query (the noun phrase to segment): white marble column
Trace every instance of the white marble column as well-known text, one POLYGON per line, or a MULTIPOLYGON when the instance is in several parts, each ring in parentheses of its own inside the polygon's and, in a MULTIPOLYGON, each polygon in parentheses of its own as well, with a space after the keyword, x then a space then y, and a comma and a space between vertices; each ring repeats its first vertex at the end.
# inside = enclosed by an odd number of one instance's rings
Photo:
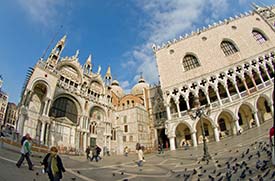
POLYGON ((52 102, 50 98, 48 101, 47 108, 46 116, 47 115, 49 115, 50 107, 51 102, 52 102))
POLYGON ((249 95, 250 95, 250 91, 244 78, 243 77, 242 81, 248 94, 249 95))
POLYGON ((231 103, 232 101, 232 99, 230 93, 228 89, 228 86, 226 84, 225 89, 227 94, 230 101, 231 103))
POLYGON ((44 143, 45 129, 46 123, 43 121, 42 123, 40 137, 40 143, 42 144, 46 144, 44 143))
POLYGON ((215 88, 214 90, 216 94, 220 105, 222 106, 223 105, 219 94, 218 88, 215 88))
POLYGON ((260 124, 257 112, 256 110, 255 112, 253 112, 255 122, 258 128, 260 125, 260 124))
POLYGON ((268 105, 270 108, 272 117, 274 118, 274 108, 273 104, 275 103, 268 103, 268 105))
POLYGON ((240 131, 240 126, 238 120, 235 120, 236 134, 238 134, 239 129, 240 131))
POLYGON ((192 132, 191 134, 191 138, 193 143, 193 147, 197 147, 197 141, 196 132, 192 132))
POLYGON ((185 98, 185 101, 187 106, 187 110, 189 110, 190 109, 189 100, 188 98, 185 98))
POLYGON ((234 81, 233 83, 237 92, 237 93, 239 96, 239 98, 242 98, 239 91, 238 87, 236 82, 234 81))
POLYGON ((171 137, 169 137, 170 147, 170 149, 171 151, 176 150, 175 145, 175 137, 173 136, 171 137))
POLYGON ((215 141, 218 142, 220 141, 219 134, 218 127, 214 127, 214 131, 215 141))
POLYGON ((166 104, 167 117, 169 121, 170 119, 171 121, 171 113, 170 108, 170 104, 166 104))
POLYGON ((178 100, 175 102, 176 104, 178 115, 178 117, 181 117, 180 106, 179 105, 179 101, 178 100))

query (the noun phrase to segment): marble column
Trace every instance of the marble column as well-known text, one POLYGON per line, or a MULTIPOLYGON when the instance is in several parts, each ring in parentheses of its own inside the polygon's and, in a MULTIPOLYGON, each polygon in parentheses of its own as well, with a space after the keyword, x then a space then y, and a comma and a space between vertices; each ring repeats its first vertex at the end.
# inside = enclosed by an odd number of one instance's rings
POLYGON ((218 88, 215 88, 214 90, 216 94, 220 105, 222 106, 223 105, 219 94, 218 88))
POLYGON ((254 120, 258 128, 260 125, 260 124, 257 112, 256 110, 254 113, 253 111, 254 119, 254 120))
POLYGON ((174 102, 176 103, 177 110, 178 114, 178 117, 181 117, 180 106, 179 105, 179 101, 174 102))
POLYGON ((187 106, 187 110, 189 110, 190 109, 189 100, 188 98, 185 98, 186 106, 187 106))
POLYGON ((232 99, 230 93, 228 89, 228 86, 226 84, 225 88, 227 95, 230 101, 231 103, 232 101, 232 99))
POLYGON ((87 147, 87 134, 85 131, 83 134, 83 150, 85 151, 87 147))
POLYGON ((268 103, 268 105, 270 108, 272 117, 274 118, 274 108, 273 104, 275 103, 268 103))
POLYGON ((242 79, 242 81, 248 94, 249 95, 250 95, 250 91, 245 80, 246 79, 242 79))
POLYGON ((45 129, 46 123, 43 121, 42 123, 40 137, 40 142, 41 144, 45 144, 44 141, 45 133, 45 129))
POLYGON ((171 137, 169 137, 170 147, 170 149, 171 151, 176 150, 175 145, 175 137, 173 136, 171 137))
POLYGON ((220 141, 219 134, 218 127, 214 127, 214 131, 215 141, 218 142, 220 141))
POLYGON ((258 88, 254 79, 253 75, 249 75, 250 79, 251 79, 254 86, 257 91, 258 89, 258 88))
POLYGON ((196 132, 192 132, 191 134, 191 138, 193 143, 193 147, 197 147, 197 141, 196 132))
POLYGON ((170 108, 170 104, 167 104, 166 106, 167 116, 168 120, 171 120, 171 113, 170 108))
POLYGON ((233 82, 234 85, 238 95, 239 95, 239 99, 240 97, 242 100, 242 98, 239 91, 238 87, 236 82, 233 82))
POLYGON ((236 134, 238 134, 239 129, 240 131, 240 126, 238 120, 235 120, 236 134))

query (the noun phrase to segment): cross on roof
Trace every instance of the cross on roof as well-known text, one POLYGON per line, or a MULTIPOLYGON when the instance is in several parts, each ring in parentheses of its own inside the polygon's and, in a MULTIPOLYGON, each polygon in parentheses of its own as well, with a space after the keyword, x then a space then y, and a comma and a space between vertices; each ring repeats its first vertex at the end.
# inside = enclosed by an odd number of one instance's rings
POLYGON ((220 73, 219 77, 218 78, 222 79, 222 81, 225 76, 225 74, 224 73, 220 73))
POLYGON ((253 66, 256 66, 257 63, 256 60, 253 60, 252 63, 253 66))
POLYGON ((216 78, 212 76, 209 81, 213 83, 215 82, 216 78))
POLYGON ((240 73, 242 69, 241 68, 239 65, 236 69, 237 72, 240 73))
POLYGON ((230 69, 227 74, 230 76, 232 76, 234 72, 232 71, 234 70, 230 69))
POLYGON ((249 66, 249 64, 245 64, 244 68, 247 70, 248 70, 249 66))
POLYGON ((191 88, 194 89, 196 88, 197 84, 196 83, 192 83, 191 88))
POLYGON ((176 90, 175 88, 172 93, 172 94, 176 95, 178 92, 177 88, 176 90))
POLYGON ((182 86, 184 87, 180 90, 185 92, 187 92, 185 91, 189 89, 185 86, 182 86))
POLYGON ((204 79, 203 79, 200 84, 200 85, 205 86, 205 84, 208 82, 204 79))

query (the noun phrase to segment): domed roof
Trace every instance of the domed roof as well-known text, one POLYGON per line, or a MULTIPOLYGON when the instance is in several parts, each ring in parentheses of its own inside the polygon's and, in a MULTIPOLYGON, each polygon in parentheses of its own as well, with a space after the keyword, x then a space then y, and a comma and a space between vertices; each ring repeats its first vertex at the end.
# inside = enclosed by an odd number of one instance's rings
POLYGON ((118 81, 117 80, 113 80, 111 84, 112 91, 119 97, 120 97, 120 98, 124 96, 124 94, 123 90, 120 86, 118 81))
POLYGON ((144 88, 148 89, 149 88, 149 84, 145 82, 145 81, 142 76, 141 76, 138 82, 132 89, 131 94, 136 95, 143 94, 143 90, 144 88))

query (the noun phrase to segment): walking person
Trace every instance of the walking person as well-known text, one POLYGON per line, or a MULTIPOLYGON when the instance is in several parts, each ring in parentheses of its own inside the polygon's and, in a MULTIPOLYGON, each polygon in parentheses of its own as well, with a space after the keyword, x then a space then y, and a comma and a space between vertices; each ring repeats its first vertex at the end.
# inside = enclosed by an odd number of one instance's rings
POLYGON ((96 148, 98 147, 95 146, 92 151, 92 156, 91 160, 92 162, 94 158, 96 161, 97 162, 98 162, 97 149, 96 148))
POLYGON ((29 134, 26 134, 26 139, 23 143, 22 147, 21 148, 21 156, 17 163, 16 164, 17 167, 20 168, 25 158, 26 158, 28 164, 29 170, 33 170, 33 165, 30 159, 31 151, 31 138, 29 134))
POLYGON ((62 177, 62 172, 65 172, 65 169, 63 165, 62 161, 60 157, 57 153, 58 153, 58 149, 54 146, 50 148, 50 153, 47 153, 42 162, 42 165, 44 165, 44 169, 48 174, 48 178, 49 176, 50 181, 59 181, 61 180, 63 176, 62 177))
POLYGON ((90 150, 91 152, 90 146, 88 146, 85 151, 86 152, 86 156, 87 160, 90 160, 91 159, 89 155, 90 155, 90 150))
POLYGON ((102 160, 102 157, 101 159, 100 154, 102 150, 98 145, 96 145, 96 149, 97 157, 98 159, 102 160))
POLYGON ((124 156, 126 156, 127 158, 129 150, 127 146, 124 148, 124 156))
POLYGON ((2 124, 0 131, 0 148, 3 148, 4 144, 4 140, 3 139, 5 136, 3 132, 3 127, 4 127, 2 124))
POLYGON ((138 160, 137 164, 140 169, 140 171, 143 170, 139 167, 142 167, 144 160, 144 155, 143 150, 144 152, 144 147, 142 146, 140 146, 138 152, 137 150, 138 160))

